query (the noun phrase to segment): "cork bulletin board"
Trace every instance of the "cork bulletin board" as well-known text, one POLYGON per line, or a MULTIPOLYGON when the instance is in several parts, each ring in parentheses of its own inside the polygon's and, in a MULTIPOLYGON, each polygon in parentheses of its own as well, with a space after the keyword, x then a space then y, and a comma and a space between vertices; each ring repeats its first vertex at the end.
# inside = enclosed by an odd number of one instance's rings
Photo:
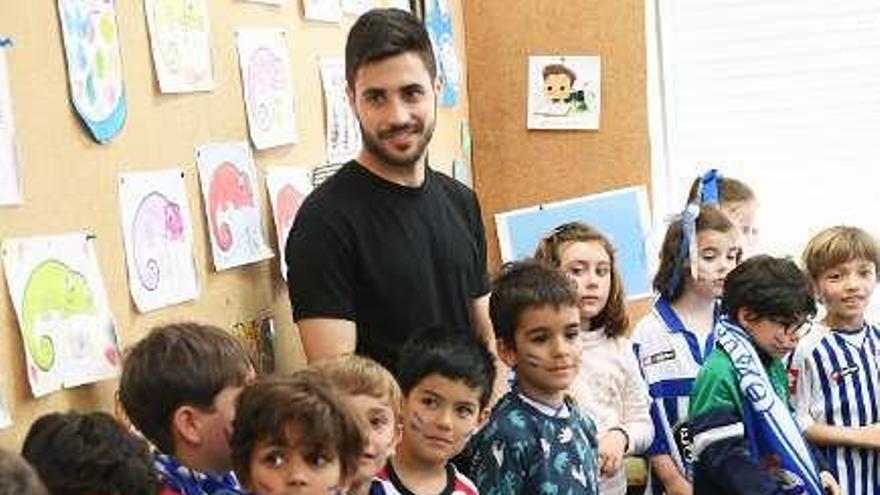
MULTIPOLYGON (((308 168, 323 163, 325 154, 323 96, 317 61, 319 56, 342 56, 351 16, 336 24, 304 20, 300 0, 288 0, 281 7, 238 0, 211 0, 208 6, 215 89, 206 93, 160 94, 153 67, 143 1, 117 1, 117 19, 128 114, 121 133, 102 146, 90 138, 71 106, 56 2, 0 2, 0 35, 12 38, 14 46, 6 52, 22 166, 23 202, 17 206, 0 206, 0 238, 51 235, 85 229, 93 233, 100 271, 123 350, 157 324, 191 319, 229 328, 239 322, 272 315, 277 333, 277 360, 280 371, 300 367, 303 361, 284 281, 280 278, 276 245, 264 179, 266 166, 287 165, 308 168), (286 29, 299 134, 299 142, 254 153, 265 236, 276 258, 218 272, 213 268, 194 154, 195 147, 206 143, 249 140, 234 33, 245 27, 274 27, 286 29), (196 300, 144 313, 137 312, 129 292, 117 189, 119 173, 182 168, 193 227, 193 242, 200 294, 196 300)), ((28 386, 18 324, 5 283, 0 283, 0 391, 6 398, 14 425, 0 431, 0 447, 18 450, 31 421, 48 412, 72 410, 114 410, 115 379, 67 389, 34 400, 28 386)), ((438 108, 437 127, 430 151, 434 167, 451 174, 453 159, 461 158, 459 130, 469 111, 465 84, 457 107, 438 108)), ((466 70, 461 2, 450 0, 456 38, 456 50, 466 70)))
MULTIPOLYGON (((563 2, 535 2, 527 0, 512 0, 505 2, 465 2, 471 118, 474 144, 474 184, 481 200, 489 250, 490 269, 497 269, 500 259, 494 220, 495 213, 631 186, 648 185, 650 180, 646 84, 645 3, 639 0, 563 2), (601 116, 598 130, 527 130, 528 56, 565 54, 599 56, 601 61, 601 116)), ((648 307, 644 301, 632 306, 631 319, 635 321, 648 307)))

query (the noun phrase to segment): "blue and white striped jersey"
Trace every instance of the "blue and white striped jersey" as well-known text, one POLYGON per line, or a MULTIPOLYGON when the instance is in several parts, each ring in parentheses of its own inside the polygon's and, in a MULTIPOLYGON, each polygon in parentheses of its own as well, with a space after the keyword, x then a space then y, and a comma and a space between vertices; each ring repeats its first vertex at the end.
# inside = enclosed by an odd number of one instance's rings
MULTIPOLYGON (((659 296, 650 312, 637 324, 632 337, 635 351, 652 399, 651 414, 655 430, 654 441, 646 452, 647 456, 669 454, 683 474, 690 479, 690 454, 681 452, 675 438, 674 430, 686 421, 691 390, 695 379, 705 358, 711 351, 714 345, 713 333, 694 332, 686 328, 667 300, 659 296)), ((664 491, 659 483, 649 481, 648 493, 659 494, 664 491)))
MULTIPOLYGON (((833 331, 816 324, 813 328, 799 343, 791 360, 789 371, 793 405, 798 420, 805 429, 814 423, 820 423, 844 427, 860 427, 880 422, 880 354, 880 330, 867 324, 856 332, 833 331)), ((845 495, 880 495, 880 457, 877 450, 834 446, 820 447, 841 487, 841 493, 845 495)))

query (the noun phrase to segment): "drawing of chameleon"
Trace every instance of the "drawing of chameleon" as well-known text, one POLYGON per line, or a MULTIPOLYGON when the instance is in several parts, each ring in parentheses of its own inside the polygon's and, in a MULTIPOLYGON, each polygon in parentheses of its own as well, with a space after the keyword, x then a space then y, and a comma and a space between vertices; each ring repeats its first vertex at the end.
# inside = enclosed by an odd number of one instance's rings
POLYGON ((279 249, 283 250, 286 244, 287 236, 293 224, 296 215, 304 199, 304 195, 291 185, 287 184, 277 193, 276 211, 275 216, 277 224, 276 226, 279 243, 279 249))
POLYGON ((160 193, 154 191, 143 198, 135 214, 132 224, 133 258, 140 282, 148 291, 156 290, 159 285, 161 271, 160 267, 162 256, 168 249, 167 243, 183 240, 183 219, 179 205, 160 193))
POLYGON ((219 248, 225 252, 230 250, 234 243, 231 226, 224 222, 220 224, 218 217, 220 213, 230 208, 237 210, 248 207, 256 207, 251 186, 250 179, 247 174, 241 171, 231 163, 224 161, 214 172, 211 178, 208 197, 209 217, 209 225, 219 248))
POLYGON ((55 346, 50 335, 37 336, 37 324, 45 320, 50 320, 56 317, 64 319, 81 314, 95 314, 96 310, 92 294, 85 277, 80 273, 71 269, 65 264, 56 260, 47 260, 38 265, 31 273, 25 287, 22 306, 22 327, 25 345, 32 358, 34 364, 42 371, 49 371, 55 363, 55 346))

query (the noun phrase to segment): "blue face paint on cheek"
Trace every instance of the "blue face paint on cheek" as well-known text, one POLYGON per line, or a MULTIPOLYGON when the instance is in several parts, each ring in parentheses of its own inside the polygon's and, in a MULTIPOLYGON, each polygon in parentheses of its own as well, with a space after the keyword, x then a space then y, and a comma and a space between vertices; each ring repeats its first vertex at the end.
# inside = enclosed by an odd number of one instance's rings
POLYGON ((418 414, 414 412, 411 419, 410 418, 409 424, 410 428, 414 431, 419 432, 423 431, 424 427, 424 421, 418 414))
POLYGON ((523 357, 525 363, 532 367, 537 368, 541 366, 541 358, 531 354, 526 353, 523 357))

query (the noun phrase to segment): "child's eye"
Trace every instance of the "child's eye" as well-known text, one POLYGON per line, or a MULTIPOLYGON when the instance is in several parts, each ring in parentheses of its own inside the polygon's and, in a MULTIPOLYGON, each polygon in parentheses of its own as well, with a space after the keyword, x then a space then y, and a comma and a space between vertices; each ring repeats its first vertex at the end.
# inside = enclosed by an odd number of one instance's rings
POLYGON ((390 422, 388 418, 384 416, 375 416, 369 419, 369 423, 371 427, 375 430, 380 430, 387 426, 390 422))
POLYGON ((474 415, 474 411, 472 408, 465 406, 461 406, 456 409, 456 413, 460 419, 465 419, 469 418, 474 415))
POLYGON ((598 276, 603 277, 607 277, 610 273, 610 267, 604 266, 600 266, 602 267, 597 268, 596 272, 598 276))
POLYGON ((566 340, 571 341, 576 340, 579 338, 580 334, 580 330, 576 328, 571 328, 566 330, 565 335, 566 340))
POLYGON ((429 396, 424 396, 421 400, 421 404, 427 407, 432 409, 437 407, 438 405, 438 401, 436 398, 429 396))
POLYGON ((569 269, 568 273, 573 276, 578 276, 584 273, 584 269, 580 267, 575 267, 569 269))
POLYGON ((263 456, 263 463, 271 467, 276 468, 281 466, 286 463, 286 457, 284 452, 279 449, 267 451, 263 456))
POLYGON ((531 338, 530 342, 537 344, 541 344, 546 343, 549 339, 550 338, 546 335, 541 334, 543 335, 538 335, 531 338))
POLYGON ((834 272, 827 274, 826 277, 829 280, 835 281, 840 279, 840 274, 836 272, 834 272))
POLYGON ((311 465, 319 468, 325 466, 333 461, 333 457, 328 455, 326 452, 318 451, 307 454, 304 459, 311 465))

